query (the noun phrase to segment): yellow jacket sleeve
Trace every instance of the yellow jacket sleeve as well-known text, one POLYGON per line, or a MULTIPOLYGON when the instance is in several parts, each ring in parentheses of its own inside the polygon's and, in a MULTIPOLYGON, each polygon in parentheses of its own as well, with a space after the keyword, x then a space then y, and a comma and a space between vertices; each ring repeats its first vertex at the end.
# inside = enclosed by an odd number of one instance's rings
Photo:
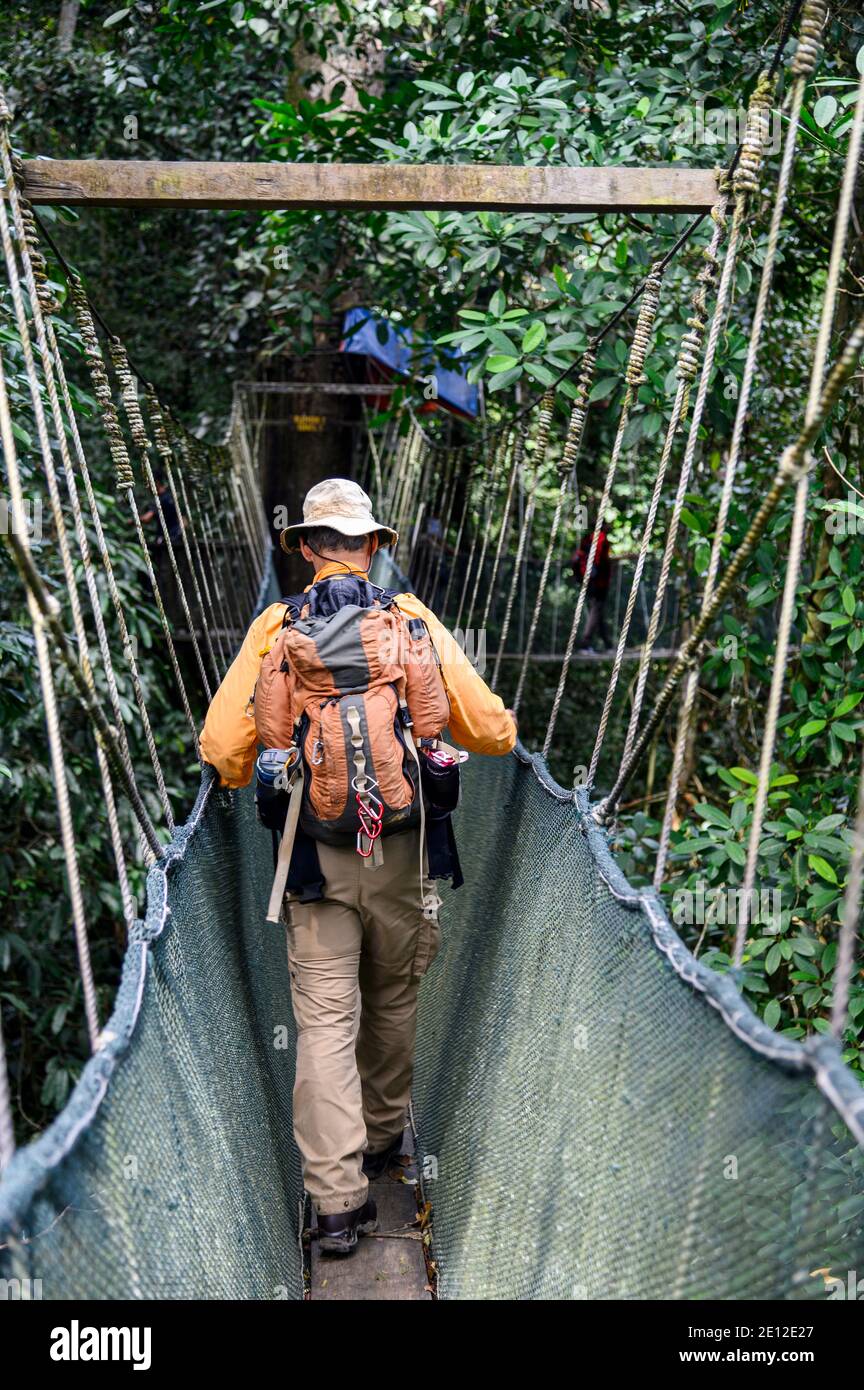
POLYGON ((471 752, 490 755, 503 755, 513 750, 517 733, 515 723, 499 696, 492 692, 471 663, 461 646, 431 611, 414 594, 399 594, 395 600, 399 608, 408 617, 422 618, 426 623, 440 662, 451 709, 448 727, 453 740, 471 752))
POLYGON ((215 767, 220 775, 220 785, 234 788, 244 786, 251 780, 254 768, 257 739, 253 708, 250 703, 259 674, 262 660, 278 633, 285 614, 285 604, 277 603, 264 610, 252 623, 237 655, 216 692, 210 705, 200 739, 201 754, 205 761, 215 767))

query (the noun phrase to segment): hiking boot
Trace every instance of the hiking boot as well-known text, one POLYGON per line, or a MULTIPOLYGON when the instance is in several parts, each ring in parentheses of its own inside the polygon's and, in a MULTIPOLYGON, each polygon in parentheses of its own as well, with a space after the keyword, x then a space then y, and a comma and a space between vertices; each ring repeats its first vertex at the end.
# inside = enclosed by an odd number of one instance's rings
POLYGON ((369 1198, 362 1206, 347 1213, 317 1214, 319 1252, 334 1257, 343 1257, 351 1255, 356 1250, 359 1234, 369 1235, 378 1229, 377 1210, 375 1202, 369 1198))
POLYGON ((371 1181, 380 1178, 389 1168, 394 1159, 403 1151, 403 1132, 401 1131, 384 1150, 377 1152, 367 1152, 363 1154, 362 1167, 363 1174, 371 1181))

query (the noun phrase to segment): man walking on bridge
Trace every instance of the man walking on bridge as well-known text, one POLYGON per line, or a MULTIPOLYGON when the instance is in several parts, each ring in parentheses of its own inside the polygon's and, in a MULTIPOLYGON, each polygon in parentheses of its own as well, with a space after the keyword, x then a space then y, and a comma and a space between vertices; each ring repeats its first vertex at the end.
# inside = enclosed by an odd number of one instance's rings
POLYGON ((297 1039, 294 1127, 307 1189, 316 1207, 321 1251, 350 1255, 359 1235, 377 1229, 376 1203, 368 1197, 369 1181, 383 1175, 400 1149, 411 1087, 419 981, 437 955, 440 938, 436 897, 429 877, 452 877, 456 887, 462 880, 447 811, 435 809, 437 779, 458 776, 458 753, 437 739, 446 723, 450 738, 472 753, 502 755, 514 748, 516 721, 475 670, 453 637, 414 594, 381 589, 369 581, 369 566, 378 547, 396 544, 397 533, 374 518, 367 493, 350 480, 328 479, 308 491, 301 522, 281 532, 285 551, 299 550, 314 572, 304 593, 271 605, 256 618, 210 706, 201 738, 202 756, 219 771, 222 786, 243 787, 252 777, 257 743, 292 750, 303 779, 287 881, 288 955, 297 1039), (392 646, 395 636, 403 640, 404 659, 392 646), (291 716, 279 715, 283 698, 291 716))

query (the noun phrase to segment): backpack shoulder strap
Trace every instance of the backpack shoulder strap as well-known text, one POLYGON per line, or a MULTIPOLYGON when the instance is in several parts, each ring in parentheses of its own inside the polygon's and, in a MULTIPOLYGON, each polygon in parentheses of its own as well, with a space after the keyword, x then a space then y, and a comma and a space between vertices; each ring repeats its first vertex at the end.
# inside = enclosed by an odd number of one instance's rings
POLYGON ((388 608, 392 607, 398 610, 398 606, 395 602, 396 598, 401 594, 407 592, 404 587, 394 587, 392 588, 384 588, 380 590, 381 599, 380 597, 381 606, 388 608))
POLYGON ((283 629, 288 626, 299 618, 302 608, 308 601, 308 597, 305 591, 304 592, 282 598, 281 602, 285 605, 286 609, 282 624, 283 629))

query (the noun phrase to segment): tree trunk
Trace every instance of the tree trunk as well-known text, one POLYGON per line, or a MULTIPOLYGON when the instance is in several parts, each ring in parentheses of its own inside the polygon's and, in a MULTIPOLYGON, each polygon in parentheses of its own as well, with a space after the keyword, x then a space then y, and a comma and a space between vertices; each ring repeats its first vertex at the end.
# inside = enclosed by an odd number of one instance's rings
POLYGON ((57 42, 58 48, 61 53, 67 52, 71 49, 74 39, 80 8, 80 0, 62 0, 60 16, 58 25, 57 42))

